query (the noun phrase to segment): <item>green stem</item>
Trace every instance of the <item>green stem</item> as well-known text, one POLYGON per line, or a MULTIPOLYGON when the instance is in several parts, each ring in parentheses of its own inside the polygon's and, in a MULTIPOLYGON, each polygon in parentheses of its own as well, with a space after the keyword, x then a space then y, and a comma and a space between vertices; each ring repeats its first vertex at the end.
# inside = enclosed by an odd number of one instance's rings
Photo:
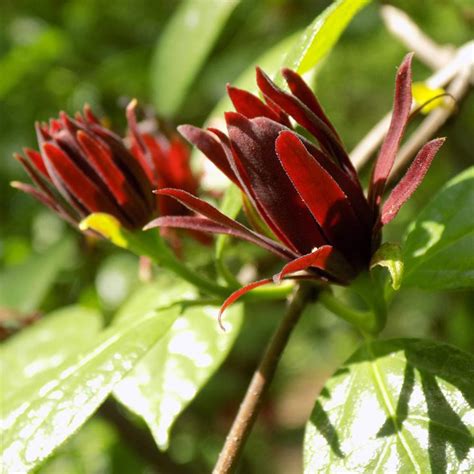
POLYGON ((170 270, 174 273, 206 293, 213 295, 224 297, 229 296, 231 290, 212 281, 200 275, 178 260, 174 254, 169 248, 164 240, 160 237, 158 233, 153 234, 149 232, 140 234, 140 239, 134 242, 134 248, 152 259, 157 264, 170 270), (142 238, 147 235, 147 238, 142 238))
POLYGON ((319 302, 330 311, 360 329, 365 333, 373 333, 375 325, 375 315, 370 311, 358 311, 346 305, 336 298, 333 294, 328 291, 325 291, 319 294, 319 302))

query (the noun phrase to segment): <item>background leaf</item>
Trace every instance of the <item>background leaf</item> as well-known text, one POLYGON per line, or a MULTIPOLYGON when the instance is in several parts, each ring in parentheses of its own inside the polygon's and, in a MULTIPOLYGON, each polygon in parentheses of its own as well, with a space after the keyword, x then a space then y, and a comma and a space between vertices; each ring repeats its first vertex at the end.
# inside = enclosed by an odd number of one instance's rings
POLYGON ((77 306, 70 306, 58 310, 46 316, 40 321, 11 338, 0 346, 1 398, 6 399, 12 398, 16 392, 40 375, 44 378, 48 378, 48 374, 54 374, 57 367, 63 363, 68 357, 79 352, 89 345, 91 340, 96 336, 102 325, 102 316, 97 311, 77 306))
POLYGON ((324 386, 306 428, 304 453, 305 473, 311 473, 327 471, 336 472, 406 473, 411 472, 469 472, 474 464, 474 385, 474 357, 446 344, 412 339, 399 339, 364 344, 324 386))
POLYGON ((159 39, 151 69, 151 77, 154 101, 159 113, 165 115, 172 115, 177 111, 189 88, 200 69, 228 18, 238 3, 238 0, 186 0, 180 5, 167 25, 159 39))
MULTIPOLYGON (((164 339, 161 339, 133 370, 114 390, 115 397, 130 410, 143 418, 148 425, 158 446, 165 449, 168 444, 169 432, 173 423, 208 380, 227 355, 239 332, 242 321, 243 305, 235 305, 226 312, 225 322, 226 332, 222 332, 217 323, 218 306, 204 305, 185 309, 184 313, 177 319, 164 339)), ((136 301, 151 301, 151 286, 138 292, 135 296, 136 301)), ((155 293, 161 289, 155 285, 154 289, 155 293)))
POLYGON ((447 183, 419 215, 408 231, 403 249, 405 265, 405 274, 402 285, 436 290, 451 289, 465 289, 474 287, 474 168, 472 166, 447 183))
POLYGON ((0 307, 12 308, 24 313, 31 312, 38 309, 42 301, 54 283, 58 273, 71 258, 74 247, 72 240, 68 239, 64 239, 49 248, 48 250, 41 254, 30 257, 25 263, 7 268, 0 275, 0 307))
POLYGON ((354 16, 365 6, 371 1, 369 0, 337 0, 328 7, 307 27, 302 35, 285 59, 284 65, 302 74, 306 73, 318 64, 330 51, 354 16))
POLYGON ((57 366, 54 372, 49 371, 34 378, 13 397, 4 400, 2 404, 2 454, 1 463, 6 472, 26 472, 36 466, 73 433, 88 419, 123 377, 172 325, 181 310, 178 304, 165 309, 146 313, 132 321, 127 318, 120 322, 111 326, 94 340, 89 349, 57 366))

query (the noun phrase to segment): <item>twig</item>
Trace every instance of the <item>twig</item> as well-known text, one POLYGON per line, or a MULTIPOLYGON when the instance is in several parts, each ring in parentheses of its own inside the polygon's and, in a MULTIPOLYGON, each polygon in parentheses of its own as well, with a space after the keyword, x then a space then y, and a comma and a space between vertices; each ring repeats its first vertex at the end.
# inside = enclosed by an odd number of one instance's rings
POLYGON ((457 108, 457 103, 467 94, 470 84, 470 78, 468 73, 460 73, 453 81, 447 91, 454 100, 452 103, 439 107, 426 117, 409 139, 402 147, 399 152, 394 166, 391 173, 391 177, 396 176, 408 163, 417 152, 444 124, 457 108))
POLYGON ((417 58, 423 62, 429 67, 434 70, 440 69, 448 63, 452 58, 455 50, 451 45, 447 46, 437 44, 420 29, 406 13, 399 9, 390 5, 383 5, 380 9, 381 15, 387 29, 390 33, 401 41, 410 51, 414 51, 417 58))
POLYGON ((232 426, 212 474, 227 474, 234 471, 238 460, 258 414, 266 390, 272 381, 276 368, 293 329, 298 321, 305 307, 312 295, 314 288, 305 283, 300 283, 293 297, 281 322, 268 344, 262 359, 251 381, 232 426))
MULTIPOLYGON (((469 75, 468 84, 472 82, 472 71, 474 60, 474 41, 470 41, 458 49, 451 61, 425 81, 426 85, 431 88, 435 88, 444 87, 456 77, 460 75, 469 75)), ((381 144, 387 132, 390 123, 391 113, 388 113, 379 123, 375 125, 350 153, 351 159, 357 169, 361 169, 381 144)), ((445 122, 454 109, 451 109, 449 114, 443 121, 440 126, 445 122)), ((437 129, 432 129, 432 133, 435 133, 437 129)), ((417 106, 414 104, 412 110, 417 106)), ((432 114, 438 111, 435 110, 432 114)), ((458 100, 463 96, 461 95, 458 100)))

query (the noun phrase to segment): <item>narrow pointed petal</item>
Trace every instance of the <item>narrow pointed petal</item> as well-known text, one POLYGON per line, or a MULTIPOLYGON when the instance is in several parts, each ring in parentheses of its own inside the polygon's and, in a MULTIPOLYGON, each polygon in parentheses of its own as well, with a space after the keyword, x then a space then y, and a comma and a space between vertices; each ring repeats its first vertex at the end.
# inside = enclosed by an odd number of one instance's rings
POLYGON ((14 181, 10 183, 12 187, 26 193, 30 195, 47 207, 59 215, 63 219, 76 227, 78 221, 62 206, 49 194, 43 191, 38 189, 31 185, 20 182, 14 181))
POLYGON ((228 85, 227 87, 227 91, 236 111, 249 119, 261 116, 275 121, 279 121, 279 116, 268 106, 257 97, 250 92, 228 85))
POLYGON ((219 169, 235 184, 240 187, 240 183, 230 165, 225 152, 221 144, 211 133, 191 125, 182 125, 177 128, 181 135, 194 145, 219 169))
POLYGON ((36 169, 50 182, 50 178, 45 165, 42 158, 41 154, 38 151, 27 148, 24 148, 24 152, 36 169))
POLYGON ((312 91, 301 77, 300 75, 288 68, 283 68, 282 74, 288 85, 293 95, 297 97, 302 102, 332 130, 336 137, 338 137, 337 131, 329 120, 316 97, 312 91))
MULTIPOLYGON (((233 172, 237 179, 239 184, 238 185, 251 203, 258 212, 266 224, 272 221, 272 220, 263 206, 259 201, 252 188, 251 181, 246 170, 237 154, 232 151, 230 140, 225 133, 217 129, 209 128, 208 130, 215 134, 221 142, 222 147, 233 172)), ((289 247, 294 249, 293 245, 288 240, 284 234, 274 225, 272 228, 273 233, 284 243, 289 247)), ((258 226, 255 230, 259 231, 258 226)))
POLYGON ((439 138, 431 141, 424 145, 415 158, 406 173, 392 191, 388 198, 383 205, 381 216, 381 224, 385 225, 391 221, 397 214, 405 202, 410 198, 424 178, 435 156, 445 141, 445 138, 439 138))
POLYGON ((372 214, 366 198, 362 189, 359 181, 355 181, 348 176, 344 171, 320 150, 304 138, 296 134, 308 151, 316 160, 333 178, 349 199, 354 210, 359 220, 368 228, 372 225, 372 214))
POLYGON ((316 222, 285 172, 275 152, 275 141, 280 132, 287 129, 278 123, 262 117, 250 120, 237 113, 226 113, 226 121, 233 150, 245 168, 256 200, 265 210, 269 219, 267 223, 277 237, 287 245, 291 245, 301 253, 306 253, 314 247, 325 244, 326 240, 316 222))
POLYGON ((258 240, 260 246, 264 247, 278 253, 285 258, 292 258, 296 254, 279 243, 270 239, 251 230, 234 220, 226 216, 213 206, 206 202, 182 190, 165 188, 158 191, 158 195, 172 197, 180 202, 185 206, 195 212, 204 216, 220 225, 233 229, 243 235, 247 235, 246 240, 251 238, 255 241, 258 240))
POLYGON ((306 149, 304 145, 292 131, 282 131, 276 141, 276 152, 286 172, 293 183, 295 188, 322 229, 328 241, 333 245, 342 250, 345 255, 351 256, 351 261, 366 261, 370 250, 368 245, 370 234, 357 217, 348 198, 333 178, 306 149))
POLYGON ((112 202, 104 194, 69 158, 65 153, 55 146, 46 142, 42 147, 44 152, 45 162, 49 173, 55 183, 58 182, 60 186, 56 187, 66 190, 65 198, 69 201, 69 193, 73 195, 87 210, 89 213, 96 212, 106 212, 115 215, 121 215, 120 209, 112 202))
POLYGON ((340 166, 348 173, 351 178, 357 181, 357 174, 340 140, 330 127, 314 113, 297 97, 287 93, 278 88, 262 70, 257 67, 257 84, 263 94, 273 101, 287 113, 295 119, 298 124, 305 128, 316 137, 322 148, 330 154, 335 157, 340 166))
POLYGON ((158 176, 155 164, 151 153, 138 129, 137 117, 136 116, 137 100, 133 99, 127 106, 126 111, 127 122, 131 135, 132 141, 136 146, 141 154, 143 158, 149 173, 153 176, 155 182, 158 180, 158 176))
POLYGON ((87 157, 90 164, 106 186, 107 192, 109 192, 125 214, 127 215, 129 221, 132 222, 138 226, 146 221, 148 214, 146 204, 139 198, 139 194, 135 193, 121 171, 116 165, 112 157, 110 149, 104 144, 95 139, 87 132, 80 130, 77 133, 77 140, 83 151, 87 157))
POLYGON ((408 121, 410 113, 412 101, 411 85, 412 81, 411 66, 413 53, 406 55, 397 72, 393 109, 390 126, 374 166, 369 187, 369 202, 375 213, 377 213, 386 184, 388 178, 396 157, 402 137, 408 121))
POLYGON ((218 320, 220 326, 224 331, 225 329, 222 323, 222 317, 225 310, 231 305, 244 295, 250 291, 258 287, 273 283, 273 281, 270 277, 262 280, 256 281, 246 285, 238 290, 232 293, 224 302, 221 307, 219 311, 218 320))
POLYGON ((163 216, 153 220, 144 227, 144 231, 154 228, 176 228, 190 230, 212 234, 220 234, 227 235, 247 241, 262 248, 273 253, 281 258, 289 259, 288 253, 272 245, 264 238, 244 227, 241 229, 227 226, 207 218, 192 216, 163 216))
POLYGON ((288 127, 288 128, 292 128, 292 125, 289 116, 274 102, 267 96, 264 97, 265 102, 270 109, 272 109, 275 114, 277 114, 278 118, 278 122, 288 127))
POLYGON ((313 252, 300 257, 286 264, 280 272, 274 277, 274 281, 278 283, 285 277, 293 273, 314 268, 324 271, 332 279, 341 283, 346 283, 355 276, 355 272, 351 265, 347 262, 340 252, 331 246, 327 245, 319 248, 313 252))

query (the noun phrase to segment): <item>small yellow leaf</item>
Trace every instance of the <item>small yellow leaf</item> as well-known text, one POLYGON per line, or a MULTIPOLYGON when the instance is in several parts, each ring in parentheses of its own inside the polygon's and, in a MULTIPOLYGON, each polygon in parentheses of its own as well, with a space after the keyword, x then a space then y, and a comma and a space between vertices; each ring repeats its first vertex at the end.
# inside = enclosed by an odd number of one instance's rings
POLYGON ((100 234, 105 238, 119 247, 126 248, 128 247, 128 242, 125 236, 120 222, 112 215, 105 213, 92 213, 80 222, 79 227, 80 231, 92 230, 100 234))
POLYGON ((412 85, 412 94, 415 101, 419 106, 423 106, 421 110, 422 114, 427 114, 436 108, 444 105, 445 103, 443 94, 446 94, 446 91, 442 88, 432 88, 428 86, 422 82, 414 82, 412 85))

